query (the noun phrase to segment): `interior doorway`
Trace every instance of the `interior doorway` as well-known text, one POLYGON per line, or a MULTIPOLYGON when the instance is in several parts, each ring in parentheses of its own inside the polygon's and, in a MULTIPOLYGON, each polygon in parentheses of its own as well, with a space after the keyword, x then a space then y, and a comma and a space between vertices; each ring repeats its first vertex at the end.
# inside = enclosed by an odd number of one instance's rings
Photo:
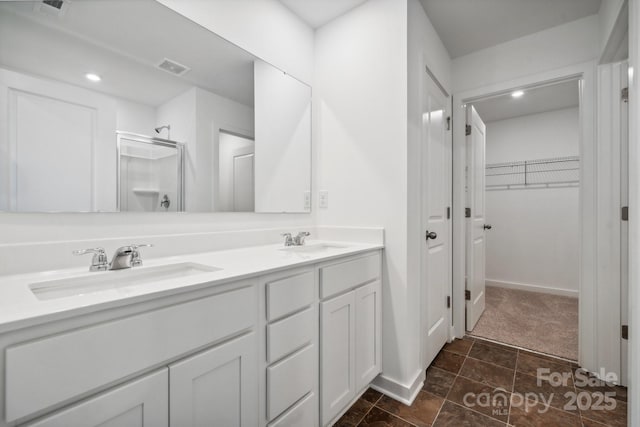
POLYGON ((217 183, 218 203, 217 211, 226 212, 253 212, 255 208, 255 186, 254 182, 255 160, 255 143, 252 138, 220 129, 219 134, 219 158, 217 183))
POLYGON ((578 303, 580 284, 580 104, 580 79, 573 77, 565 80, 542 84, 473 100, 466 104, 466 260, 466 330, 470 335, 574 361, 578 360, 578 303))

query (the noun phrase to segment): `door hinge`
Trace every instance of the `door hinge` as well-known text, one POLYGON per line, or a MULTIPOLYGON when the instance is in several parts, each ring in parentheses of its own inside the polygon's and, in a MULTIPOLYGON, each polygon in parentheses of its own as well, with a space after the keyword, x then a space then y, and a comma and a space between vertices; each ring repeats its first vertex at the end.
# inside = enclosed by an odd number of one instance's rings
POLYGON ((471 125, 467 124, 466 126, 465 124, 465 135, 467 136, 471 135, 471 125))
POLYGON ((469 290, 465 290, 465 300, 471 300, 471 291, 469 290))
POLYGON ((621 217, 622 221, 628 221, 629 219, 629 210, 628 206, 625 206, 621 208, 621 217))
POLYGON ((627 88, 623 88, 621 91, 621 100, 626 103, 629 99, 629 91, 628 86, 627 88))
POLYGON ((628 340, 628 325, 622 325, 621 328, 621 335, 622 339, 628 340))
POLYGON ((451 208, 449 207, 447 207, 446 214, 447 219, 450 219, 451 217, 451 208))
POLYGON ((467 218, 471 218, 471 208, 465 208, 465 217, 467 218))
POLYGON ((448 296, 446 298, 446 307, 449 308, 451 307, 451 298, 452 297, 448 296))
POLYGON ((451 130, 451 118, 449 115, 446 119, 446 129, 447 131, 451 130))

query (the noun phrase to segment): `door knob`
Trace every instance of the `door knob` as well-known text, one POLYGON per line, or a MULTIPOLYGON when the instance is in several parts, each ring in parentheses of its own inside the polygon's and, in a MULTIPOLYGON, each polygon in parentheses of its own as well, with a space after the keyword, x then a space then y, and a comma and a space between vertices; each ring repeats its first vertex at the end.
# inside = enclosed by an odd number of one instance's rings
POLYGON ((432 239, 433 240, 437 238, 437 233, 433 232, 426 231, 426 240, 432 239))
POLYGON ((486 230, 490 230, 492 229, 492 225, 488 224, 486 224, 482 227, 486 230))

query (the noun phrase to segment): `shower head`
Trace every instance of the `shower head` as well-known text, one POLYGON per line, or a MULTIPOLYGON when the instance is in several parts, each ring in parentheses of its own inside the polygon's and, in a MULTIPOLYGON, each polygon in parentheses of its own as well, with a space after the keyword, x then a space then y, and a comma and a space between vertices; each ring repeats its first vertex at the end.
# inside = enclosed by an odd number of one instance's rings
POLYGON ((165 125, 163 126, 157 127, 155 128, 155 132, 159 134, 163 129, 167 129, 168 132, 170 132, 171 125, 165 125))

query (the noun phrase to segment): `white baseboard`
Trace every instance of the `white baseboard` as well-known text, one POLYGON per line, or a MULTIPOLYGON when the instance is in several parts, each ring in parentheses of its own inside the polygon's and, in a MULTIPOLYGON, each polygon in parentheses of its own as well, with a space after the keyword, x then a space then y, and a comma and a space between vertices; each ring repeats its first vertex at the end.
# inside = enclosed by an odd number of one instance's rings
POLYGON ((396 381, 381 374, 370 385, 371 388, 406 405, 410 406, 413 402, 422 388, 426 377, 426 374, 424 370, 419 370, 410 385, 403 384, 396 381))
POLYGON ((565 296, 577 298, 579 297, 579 291, 544 286, 510 282, 487 279, 485 282, 486 286, 491 286, 525 291, 542 293, 565 296))

